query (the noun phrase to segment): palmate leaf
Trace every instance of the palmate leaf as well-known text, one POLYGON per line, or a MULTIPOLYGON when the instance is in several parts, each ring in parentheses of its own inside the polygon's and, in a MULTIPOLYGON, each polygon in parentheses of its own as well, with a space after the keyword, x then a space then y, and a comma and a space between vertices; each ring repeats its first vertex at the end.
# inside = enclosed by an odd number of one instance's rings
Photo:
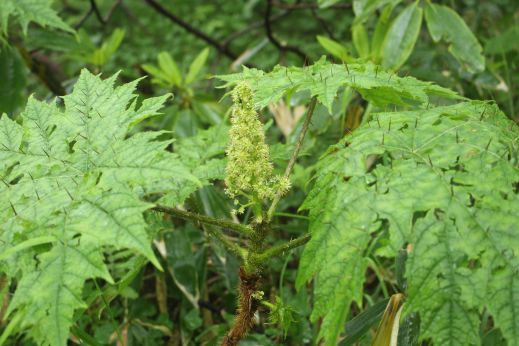
POLYGON ((395 255, 404 246, 411 250, 406 268, 408 287, 406 310, 419 312, 422 319, 422 338, 429 338, 439 345, 479 344, 480 315, 485 308, 491 313, 495 323, 510 344, 519 344, 518 298, 519 242, 517 235, 517 211, 519 207, 519 127, 505 117, 494 105, 478 102, 466 102, 455 105, 415 111, 382 113, 375 114, 372 120, 331 148, 318 164, 316 182, 303 207, 309 209, 312 238, 306 247, 301 260, 297 283, 300 287, 311 278, 315 278, 315 306, 312 318, 324 317, 320 335, 325 338, 327 344, 334 345, 338 334, 342 331, 351 301, 360 303, 364 273, 362 265, 372 254, 367 252, 377 235, 389 234, 389 253, 395 255))
POLYGON ((425 108, 429 102, 431 96, 439 96, 449 98, 459 98, 456 93, 428 82, 420 81, 412 77, 399 77, 372 64, 347 64, 340 65, 327 62, 323 58, 311 66, 305 67, 288 67, 276 66, 273 71, 266 73, 260 70, 244 68, 242 73, 220 76, 216 77, 226 82, 224 87, 234 85, 240 81, 248 81, 254 92, 254 100, 257 108, 262 108, 271 103, 275 103, 287 93, 307 90, 331 111, 332 105, 340 88, 348 86, 356 90, 366 99, 379 106, 393 105, 404 105, 411 104, 425 108))
POLYGON ((4 35, 7 31, 8 23, 10 17, 15 17, 20 24, 25 35, 27 32, 27 28, 30 22, 34 22, 42 26, 48 26, 70 32, 74 32, 74 30, 67 24, 60 19, 55 10, 51 7, 53 0, 2 0, 0 8, 0 28, 4 35))
POLYGON ((130 126, 149 116, 156 115, 169 95, 144 100, 140 107, 136 107, 135 82, 114 88, 115 76, 104 80, 83 70, 72 93, 64 98, 65 109, 58 108, 55 103, 44 103, 31 98, 20 118, 21 125, 4 115, 0 118, 0 222, 2 230, 0 234, 0 253, 8 253, 0 261, 0 270, 19 281, 8 312, 22 314, 23 326, 31 329, 30 335, 41 344, 66 345, 75 310, 86 306, 82 300, 82 290, 85 280, 98 277, 113 282, 104 261, 105 249, 128 249, 142 254, 160 268, 153 252, 143 213, 154 205, 143 200, 146 195, 158 193, 167 193, 187 182, 195 187, 200 185, 199 181, 176 155, 164 149, 171 142, 156 140, 161 132, 146 132, 130 136, 130 126), (41 238, 45 242, 39 246, 26 246, 41 243, 41 238))
POLYGON ((210 181, 219 179, 223 180, 225 176, 225 169, 227 160, 224 154, 227 146, 229 126, 222 123, 205 130, 199 130, 195 136, 182 138, 174 143, 174 151, 179 154, 180 159, 184 165, 190 169, 200 182, 193 181, 183 183, 170 190, 162 197, 161 202, 170 205, 175 205, 180 203, 199 188, 200 184, 207 185, 210 181))

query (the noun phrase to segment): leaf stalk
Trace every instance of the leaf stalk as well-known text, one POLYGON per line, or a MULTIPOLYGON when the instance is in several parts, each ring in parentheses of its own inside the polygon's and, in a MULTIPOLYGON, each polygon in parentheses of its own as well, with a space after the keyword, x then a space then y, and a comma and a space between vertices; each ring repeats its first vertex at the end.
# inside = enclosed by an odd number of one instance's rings
POLYGON ((199 214, 165 206, 157 204, 151 209, 153 210, 161 212, 178 217, 189 220, 196 221, 210 225, 216 226, 229 229, 246 236, 252 235, 252 228, 249 226, 241 224, 226 220, 211 217, 199 214))
MULTIPOLYGON (((302 146, 303 142, 311 121, 315 108, 317 102, 317 98, 315 95, 311 100, 308 108, 307 115, 304 122, 300 133, 294 148, 294 150, 288 163, 284 173, 284 177, 288 179, 297 159, 299 153, 302 146)), ((267 223, 271 221, 274 214, 277 206, 282 196, 282 190, 276 194, 268 210, 267 215, 267 223)))

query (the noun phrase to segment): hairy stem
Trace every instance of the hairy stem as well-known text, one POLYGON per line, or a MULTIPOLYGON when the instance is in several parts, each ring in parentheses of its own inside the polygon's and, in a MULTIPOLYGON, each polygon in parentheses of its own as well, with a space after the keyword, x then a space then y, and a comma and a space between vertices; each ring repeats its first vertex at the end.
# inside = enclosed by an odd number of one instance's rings
POLYGON ((245 260, 248 254, 248 251, 237 244, 228 239, 224 234, 213 229, 213 227, 209 226, 206 229, 209 234, 210 234, 221 242, 228 250, 234 254, 239 258, 243 260, 245 260))
POLYGON ((275 256, 281 255, 290 250, 303 245, 307 243, 311 238, 310 234, 305 234, 305 235, 289 241, 285 243, 272 247, 260 254, 256 256, 256 262, 262 263, 266 261, 275 256))
POLYGON ((186 219, 220 227, 227 228, 243 235, 247 236, 251 235, 252 231, 251 227, 246 225, 241 224, 226 220, 211 217, 199 214, 165 206, 161 205, 157 205, 151 209, 171 215, 186 219))
POLYGON ((254 273, 250 274, 242 267, 240 270, 240 275, 239 296, 237 313, 233 327, 225 336, 222 340, 220 346, 234 346, 238 345, 239 341, 244 337, 251 327, 253 323, 253 318, 257 308, 257 302, 254 297, 260 277, 254 273))
MULTIPOLYGON (((307 131, 311 121, 312 116, 314 112, 317 101, 317 98, 314 96, 311 100, 308 109, 307 114, 300 133, 294 148, 294 150, 286 168, 284 173, 284 177, 289 178, 290 174, 295 163, 302 145, 307 131)), ((274 198, 267 213, 267 222, 271 221, 276 209, 277 205, 282 197, 282 193, 278 193, 274 198)))

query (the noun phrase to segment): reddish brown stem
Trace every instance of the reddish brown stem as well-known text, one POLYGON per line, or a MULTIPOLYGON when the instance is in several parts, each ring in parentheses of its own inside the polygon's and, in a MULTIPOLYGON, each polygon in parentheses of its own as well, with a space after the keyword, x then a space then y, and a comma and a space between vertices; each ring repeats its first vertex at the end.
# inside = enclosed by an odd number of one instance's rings
POLYGON ((242 268, 240 268, 240 279, 239 292, 238 309, 233 327, 224 337, 220 345, 223 346, 236 346, 239 342, 247 333, 253 325, 253 318, 257 308, 257 304, 253 296, 256 291, 259 280, 259 276, 255 274, 249 274, 242 268))

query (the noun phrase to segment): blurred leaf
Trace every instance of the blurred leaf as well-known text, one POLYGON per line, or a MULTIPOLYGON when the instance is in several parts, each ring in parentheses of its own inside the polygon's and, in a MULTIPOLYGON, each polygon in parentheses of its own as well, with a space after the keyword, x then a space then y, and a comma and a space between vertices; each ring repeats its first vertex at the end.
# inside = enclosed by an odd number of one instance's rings
POLYGON ((177 286, 194 308, 198 310, 198 301, 200 297, 199 286, 199 271, 196 264, 196 260, 192 250, 192 245, 187 233, 186 229, 178 229, 171 233, 165 234, 164 239, 166 247, 166 258, 168 265, 168 270, 177 286))
POLYGON ((402 310, 404 297, 402 293, 398 293, 391 296, 381 321, 378 327, 374 338, 372 342, 372 346, 396 346, 400 320, 400 315, 402 310))
POLYGON ((449 43, 449 50, 454 57, 464 66, 470 71, 475 72, 484 70, 485 64, 485 60, 482 54, 482 48, 477 39, 461 17, 453 10, 446 6, 428 3, 425 9, 425 16, 429 32, 435 43, 442 39, 449 43))
POLYGON ((125 36, 125 31, 121 29, 117 28, 108 39, 102 43, 101 47, 97 48, 88 35, 86 31, 82 29, 78 31, 77 37, 78 46, 77 50, 71 52, 71 55, 77 59, 99 67, 105 65, 110 59, 115 52, 116 52, 125 36))
POLYGON ((25 66, 18 52, 14 49, 6 45, 0 47, 0 114, 5 113, 12 114, 16 109, 24 104, 25 98, 23 91, 26 85, 25 66))
POLYGON ((113 32, 108 41, 104 42, 100 49, 102 53, 102 59, 98 65, 104 65, 117 50, 121 44, 124 38, 125 34, 125 30, 118 28, 116 28, 113 32))
MULTIPOLYGON (((420 328, 420 318, 419 314, 415 313, 410 313, 405 316, 403 320, 400 324, 400 328, 398 334, 398 346, 419 346, 420 328)), ((492 345, 497 346, 496 343, 492 345)))
POLYGON ((379 63, 380 62, 382 46, 388 31, 391 24, 390 18, 394 5, 389 3, 381 12, 375 27, 371 44, 371 54, 372 58, 375 63, 379 63))
POLYGON ((373 305, 364 309, 364 310, 352 319, 346 323, 344 334, 346 338, 339 344, 342 346, 348 346, 352 345, 365 335, 368 330, 373 326, 380 320, 387 305, 390 299, 388 298, 373 305))
POLYGON ((167 80, 172 84, 177 87, 182 85, 182 76, 180 71, 177 65, 169 53, 165 52, 161 52, 158 56, 158 63, 160 68, 166 76, 167 80))
POLYGON ((317 0, 317 2, 320 8, 325 8, 333 5, 340 2, 342 0, 317 0))
POLYGON ((370 45, 368 35, 363 23, 359 23, 352 26, 352 37, 354 45, 360 58, 364 59, 368 57, 370 53, 370 45))
POLYGON ((7 34, 8 20, 9 22, 10 17, 16 18, 22 28, 24 35, 26 35, 29 23, 34 22, 42 26, 48 26, 70 32, 75 32, 69 25, 62 21, 55 11, 51 7, 53 0, 2 0, 0 7, 0 27, 3 34, 7 34))
POLYGON ((519 52, 519 25, 514 25, 498 35, 493 37, 486 41, 485 46, 485 52, 488 54, 500 54, 507 53, 514 50, 519 52))
POLYGON ((146 72, 152 76, 152 83, 153 83, 169 87, 173 86, 172 82, 167 77, 163 71, 154 65, 150 64, 143 64, 141 67, 143 68, 145 72, 146 72))
POLYGON ((203 322, 201 318, 197 309, 192 309, 186 314, 182 320, 182 321, 188 329, 188 330, 193 331, 201 326, 203 322))
POLYGON ((416 2, 407 6, 392 23, 386 36, 382 48, 382 65, 387 68, 394 70, 398 70, 403 65, 410 55, 413 49, 419 34, 421 26, 423 10, 418 7, 416 2))
POLYGON ((205 48, 205 49, 201 51, 189 67, 189 69, 185 79, 187 85, 191 84, 193 82, 198 79, 198 76, 200 72, 204 66, 208 57, 209 52, 209 48, 205 48))
POLYGON ((26 41, 28 46, 33 46, 61 52, 70 52, 74 50, 79 50, 80 48, 75 36, 65 32, 57 31, 51 31, 37 27, 32 27, 31 30, 30 35, 27 36, 26 41))
POLYGON ((403 0, 353 0, 353 8, 356 17, 353 24, 362 23, 369 19, 375 12, 375 11, 382 7, 387 5, 393 7, 403 0))
POLYGON ((317 40, 322 47, 332 55, 342 61, 349 62, 353 60, 349 54, 347 48, 339 43, 327 37, 323 36, 317 36, 317 40))

